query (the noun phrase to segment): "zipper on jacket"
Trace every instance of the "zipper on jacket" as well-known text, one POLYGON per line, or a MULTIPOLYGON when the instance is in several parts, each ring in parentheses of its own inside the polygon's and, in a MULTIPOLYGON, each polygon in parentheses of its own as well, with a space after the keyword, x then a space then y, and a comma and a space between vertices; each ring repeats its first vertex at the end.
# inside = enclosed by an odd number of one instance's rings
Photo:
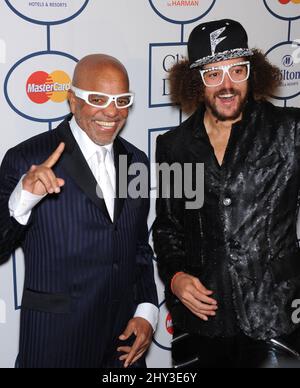
POLYGON ((203 239, 204 235, 203 230, 203 224, 202 220, 201 213, 199 213, 199 222, 200 230, 201 246, 201 264, 203 269, 204 264, 204 260, 203 247, 203 239))

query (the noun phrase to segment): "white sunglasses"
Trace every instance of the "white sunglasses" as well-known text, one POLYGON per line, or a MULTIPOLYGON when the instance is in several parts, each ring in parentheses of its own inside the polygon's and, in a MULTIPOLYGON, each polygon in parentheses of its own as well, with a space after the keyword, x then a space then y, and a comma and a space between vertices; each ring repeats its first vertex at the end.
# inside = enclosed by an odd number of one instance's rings
POLYGON ((213 87, 218 86, 222 84, 224 80, 225 74, 227 74, 232 82, 236 83, 240 83, 245 81, 249 78, 250 72, 250 61, 242 61, 244 62, 235 63, 225 66, 221 66, 200 70, 200 73, 205 86, 209 87, 213 87))
POLYGON ((73 86, 71 86, 71 90, 74 92, 75 96, 85 101, 88 105, 99 108, 104 109, 108 107, 113 100, 118 109, 124 109, 129 107, 133 104, 134 100, 134 93, 125 93, 117 95, 112 95, 100 92, 94 91, 89 91, 83 90, 73 86))

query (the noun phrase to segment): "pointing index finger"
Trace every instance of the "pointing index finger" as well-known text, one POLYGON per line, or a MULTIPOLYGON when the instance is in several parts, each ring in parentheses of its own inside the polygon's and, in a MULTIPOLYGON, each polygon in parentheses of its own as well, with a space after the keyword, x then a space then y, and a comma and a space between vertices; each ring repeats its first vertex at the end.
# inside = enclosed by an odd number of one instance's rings
POLYGON ((60 158, 65 148, 65 143, 61 142, 63 143, 60 143, 56 150, 51 154, 51 155, 43 164, 45 167, 52 168, 57 162, 60 158))

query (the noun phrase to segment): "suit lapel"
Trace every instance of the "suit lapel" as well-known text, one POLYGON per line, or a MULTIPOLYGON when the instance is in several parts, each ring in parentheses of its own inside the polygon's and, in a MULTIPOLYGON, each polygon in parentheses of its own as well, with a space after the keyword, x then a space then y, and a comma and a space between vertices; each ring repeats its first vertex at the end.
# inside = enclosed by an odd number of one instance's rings
POLYGON ((63 168, 93 203, 110 219, 105 203, 104 199, 100 198, 97 194, 96 187, 97 189, 97 182, 78 145, 70 129, 69 123, 66 119, 58 128, 58 133, 62 141, 66 144, 65 150, 61 159, 61 163, 63 168))
MULTIPOLYGON (((69 116, 57 129, 59 137, 67 145, 60 161, 63 168, 87 196, 105 215, 111 221, 104 199, 99 197, 96 192, 97 182, 78 145, 72 133, 68 122, 72 116, 69 116)), ((121 175, 124 170, 120 171, 119 160, 120 156, 126 157, 127 164, 126 169, 127 177, 132 158, 132 153, 129 153, 120 139, 116 138, 113 149, 114 149, 114 158, 116 173, 116 194, 114 213, 114 223, 116 223, 121 214, 124 204, 125 198, 120 198, 119 194, 120 186, 119 186, 121 175)))

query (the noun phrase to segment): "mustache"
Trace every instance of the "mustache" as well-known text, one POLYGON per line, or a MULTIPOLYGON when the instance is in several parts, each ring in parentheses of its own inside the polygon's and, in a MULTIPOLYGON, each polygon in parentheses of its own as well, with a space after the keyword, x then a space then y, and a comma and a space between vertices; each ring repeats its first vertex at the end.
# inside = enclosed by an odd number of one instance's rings
POLYGON ((231 94, 235 96, 240 96, 241 94, 242 93, 238 90, 233 88, 227 89, 223 88, 225 89, 223 89, 219 91, 214 94, 214 97, 218 97, 222 95, 229 94, 231 94))

